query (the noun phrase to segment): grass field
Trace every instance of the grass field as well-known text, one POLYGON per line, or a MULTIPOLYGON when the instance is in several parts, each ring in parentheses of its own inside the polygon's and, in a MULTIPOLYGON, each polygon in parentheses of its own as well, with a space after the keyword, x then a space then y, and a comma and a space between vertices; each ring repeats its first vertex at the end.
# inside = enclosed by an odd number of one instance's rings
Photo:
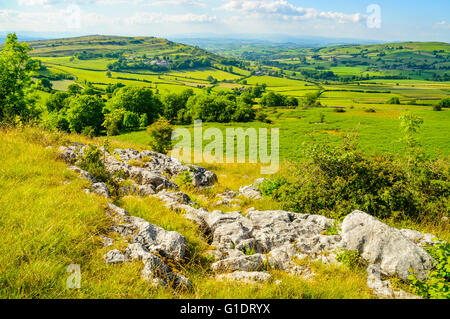
MULTIPOLYGON (((399 117, 404 114, 410 112, 424 118, 424 124, 420 132, 419 137, 423 147, 429 155, 434 156, 440 154, 450 156, 450 125, 450 111, 438 112, 433 112, 429 110, 422 110, 423 107, 403 108, 395 108, 395 106, 382 105, 382 107, 376 109, 376 113, 368 113, 361 108, 347 109, 345 113, 337 113, 331 108, 312 108, 291 110, 285 109, 276 109, 268 111, 269 118, 275 122, 270 125, 257 122, 221 124, 217 123, 203 123, 204 130, 210 127, 217 127, 223 131, 231 127, 256 128, 280 128, 280 158, 294 160, 302 157, 303 143, 323 142, 338 143, 348 134, 358 133, 361 150, 372 154, 376 153, 381 154, 386 152, 394 154, 403 154, 399 117), (320 123, 320 114, 325 116, 324 123, 320 123)), ((145 131, 141 131, 115 136, 114 140, 139 144, 147 145, 148 137, 145 131)), ((194 127, 190 126, 192 133, 194 127)))
MULTIPOLYGON (((133 215, 141 217, 168 230, 174 230, 185 236, 188 242, 190 261, 180 270, 192 280, 192 288, 184 290, 173 290, 169 288, 152 288, 140 278, 141 264, 136 262, 112 266, 105 265, 102 258, 106 250, 101 241, 100 234, 112 236, 115 240, 114 248, 123 248, 124 242, 109 232, 110 223, 105 214, 105 200, 95 195, 86 194, 83 189, 88 185, 66 169, 66 164, 57 160, 54 149, 46 149, 47 144, 55 146, 68 141, 86 142, 86 138, 51 134, 34 129, 0 131, 0 148, 6 152, 0 152, 0 208, 2 212, 0 219, 0 230, 4 234, 0 239, 0 298, 199 298, 270 299, 309 298, 340 299, 373 297, 366 286, 365 270, 351 270, 345 266, 326 266, 316 263, 311 264, 312 269, 317 275, 314 280, 306 280, 276 271, 270 271, 273 279, 261 285, 241 284, 239 289, 235 289, 235 284, 215 280, 207 269, 210 262, 206 255, 210 248, 200 236, 197 227, 182 216, 163 207, 160 201, 153 198, 138 199, 132 198, 123 199, 118 203, 133 215), (67 289, 66 282, 69 275, 66 271, 70 264, 80 265, 82 273, 82 289, 67 289), (11 197, 22 200, 11 201, 11 197)), ((215 167, 221 180, 218 190, 228 187, 236 187, 236 183, 245 183, 242 173, 254 174, 254 167, 215 167)), ((130 147, 130 143, 113 143, 114 147, 130 147)))

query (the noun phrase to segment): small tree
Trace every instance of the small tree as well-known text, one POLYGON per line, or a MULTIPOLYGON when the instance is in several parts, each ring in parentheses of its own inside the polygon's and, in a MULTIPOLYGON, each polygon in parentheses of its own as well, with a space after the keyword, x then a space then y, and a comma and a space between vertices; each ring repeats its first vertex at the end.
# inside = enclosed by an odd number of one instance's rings
POLYGON ((147 132, 150 136, 150 140, 149 144, 154 151, 164 154, 167 154, 172 148, 172 136, 173 128, 169 121, 161 116, 154 124, 147 128, 147 132))
POLYGON ((14 124, 17 116, 26 121, 38 115, 37 111, 34 106, 35 101, 30 96, 31 73, 39 67, 37 63, 33 63, 30 59, 29 53, 32 49, 25 43, 19 43, 18 39, 15 33, 8 35, 0 55, 0 122, 6 122, 14 124))
POLYGON ((78 133, 82 133, 84 129, 89 126, 94 130, 95 134, 99 134, 101 126, 104 120, 104 117, 102 112, 104 105, 102 99, 96 96, 90 96, 80 96, 75 99, 71 99, 67 113, 67 117, 70 127, 70 131, 78 133))
POLYGON ((416 162, 419 158, 420 152, 420 143, 417 138, 417 134, 422 124, 424 123, 423 118, 412 114, 406 114, 400 117, 400 126, 402 130, 403 136, 402 140, 405 143, 408 155, 408 161, 407 165, 408 169, 408 176, 411 177, 411 165, 416 162))
MULTIPOLYGON (((104 115, 105 120, 102 125, 106 130, 108 136, 112 136, 119 135, 122 127, 124 115, 127 112, 123 109, 119 108, 111 111, 110 111, 104 115)), ((107 110, 106 107, 105 110, 107 110)))
POLYGON ((441 100, 440 100, 438 104, 438 106, 440 106, 442 108, 450 108, 450 98, 445 98, 441 100))
POLYGON ((124 116, 123 124, 124 128, 131 130, 136 129, 140 127, 140 119, 139 115, 133 112, 126 112, 124 116))

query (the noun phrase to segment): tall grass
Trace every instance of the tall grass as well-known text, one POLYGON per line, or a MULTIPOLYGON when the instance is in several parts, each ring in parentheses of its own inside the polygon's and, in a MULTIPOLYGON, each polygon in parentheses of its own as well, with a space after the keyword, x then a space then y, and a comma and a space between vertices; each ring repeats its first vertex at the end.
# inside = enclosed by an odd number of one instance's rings
MULTIPOLYGON (((365 283, 365 274, 363 270, 354 271, 342 266, 327 266, 313 263, 311 267, 317 275, 314 279, 307 280, 277 271, 270 271, 273 276, 269 282, 257 285, 217 281, 209 269, 212 259, 207 253, 211 249, 194 224, 183 217, 181 213, 175 213, 163 207, 161 202, 153 198, 126 198, 117 203, 134 214, 168 230, 176 231, 185 236, 188 242, 188 257, 184 263, 172 266, 192 279, 192 288, 187 290, 173 290, 169 288, 152 288, 139 276, 143 265, 138 262, 109 266, 104 264, 103 256, 109 249, 125 249, 126 243, 117 235, 109 233, 110 223, 105 214, 106 203, 103 198, 83 192, 88 185, 66 169, 66 165, 57 159, 55 149, 45 149, 46 144, 59 145, 71 140, 81 141, 79 136, 51 134, 35 129, 0 131, 0 249, 0 298, 204 298, 371 298, 365 283), (72 264, 81 265, 81 289, 68 289, 65 284, 68 277, 67 267, 72 264), (103 234, 113 238, 114 245, 105 249, 99 235, 103 234)), ((238 168, 227 170, 218 166, 218 172, 224 181, 219 187, 218 191, 228 188, 233 188, 251 178, 247 177, 233 181, 239 174, 238 168)), ((255 168, 249 168, 245 172, 254 173, 255 168)))

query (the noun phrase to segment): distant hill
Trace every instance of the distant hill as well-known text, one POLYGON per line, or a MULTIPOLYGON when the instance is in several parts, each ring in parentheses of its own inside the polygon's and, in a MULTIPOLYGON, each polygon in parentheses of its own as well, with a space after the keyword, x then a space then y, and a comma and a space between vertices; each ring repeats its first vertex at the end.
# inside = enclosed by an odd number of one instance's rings
POLYGON ((37 41, 28 42, 33 49, 30 55, 38 57, 68 57, 72 56, 82 60, 93 60, 103 58, 117 59, 108 67, 113 71, 125 70, 143 70, 160 71, 186 69, 200 67, 207 67, 217 64, 239 66, 241 62, 232 58, 225 58, 197 47, 182 44, 159 38, 151 37, 126 37, 112 36, 93 35, 80 37, 37 41))

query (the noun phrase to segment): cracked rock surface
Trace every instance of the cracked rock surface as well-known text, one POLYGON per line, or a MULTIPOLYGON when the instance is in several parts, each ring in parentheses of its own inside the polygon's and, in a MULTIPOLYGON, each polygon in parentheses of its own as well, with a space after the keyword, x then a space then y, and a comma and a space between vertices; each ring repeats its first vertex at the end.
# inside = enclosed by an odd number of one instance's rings
POLYGON ((185 238, 177 232, 169 232, 140 218, 131 216, 124 210, 110 203, 109 203, 108 212, 114 222, 113 231, 119 234, 130 243, 124 253, 117 250, 109 251, 104 257, 106 263, 119 263, 134 260, 142 261, 144 267, 142 273, 143 278, 154 284, 178 286, 190 286, 190 281, 183 275, 170 267, 168 263, 172 261, 178 262, 182 262, 185 257, 187 243, 185 238))
MULTIPOLYGON (((437 243, 433 235, 406 229, 398 230, 361 211, 355 211, 344 219, 342 225, 338 225, 334 220, 318 215, 301 214, 284 211, 261 211, 251 208, 244 212, 238 210, 227 214, 217 210, 210 212, 192 201, 188 195, 179 191, 172 179, 181 173, 189 173, 196 188, 211 187, 217 180, 217 176, 212 172, 200 167, 183 165, 175 158, 149 151, 140 152, 130 149, 116 149, 112 154, 106 153, 103 161, 108 171, 117 174, 121 180, 131 180, 134 184, 120 188, 119 195, 154 196, 163 202, 165 206, 174 211, 183 213, 186 219, 195 221, 204 238, 215 249, 208 252, 216 259, 211 266, 218 280, 231 280, 243 282, 262 282, 272 278, 266 270, 274 269, 285 271, 305 279, 314 278, 314 273, 306 266, 298 266, 295 261, 304 258, 325 263, 337 263, 336 257, 342 249, 358 251, 364 262, 369 265, 367 284, 379 298, 412 298, 417 297, 393 288, 387 277, 396 276, 406 281, 411 268, 419 279, 424 279, 434 265, 434 259, 422 248, 437 243), (330 227, 342 228, 338 235, 326 235, 330 227)), ((190 286, 189 280, 170 265, 183 262, 186 256, 187 240, 179 233, 167 231, 140 218, 131 216, 124 210, 110 203, 107 211, 114 222, 113 230, 127 240, 129 244, 125 251, 111 250, 104 257, 106 263, 114 264, 136 260, 143 262, 142 276, 154 285, 190 286)), ((227 191, 217 196, 219 202, 215 204, 239 208, 240 202, 236 197, 240 196, 252 199, 261 199, 262 195, 258 186, 265 181, 261 178, 250 185, 240 188, 239 192, 227 191)), ((91 183, 91 191, 109 198, 110 193, 106 185, 97 181, 92 175, 76 166, 69 166, 72 170, 91 183)), ((72 147, 60 147, 60 157, 70 165, 76 165, 79 157, 83 155, 86 146, 75 143, 72 147)), ((104 237, 105 246, 112 246, 112 240, 104 237)))

